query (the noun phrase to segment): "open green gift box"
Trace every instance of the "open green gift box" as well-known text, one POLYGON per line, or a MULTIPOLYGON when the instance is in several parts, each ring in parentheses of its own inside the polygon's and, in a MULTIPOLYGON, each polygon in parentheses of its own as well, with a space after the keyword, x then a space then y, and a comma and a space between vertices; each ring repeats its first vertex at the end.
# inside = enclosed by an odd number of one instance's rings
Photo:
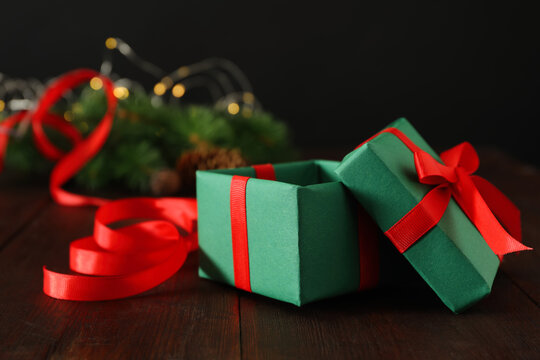
MULTIPOLYGON (((273 165, 276 181, 256 178, 256 170, 251 167, 197 172, 197 191, 200 258, 200 276, 236 286, 260 294, 297 305, 358 290, 361 286, 359 261, 361 240, 367 248, 363 251, 369 254, 376 237, 376 230, 365 214, 360 216, 357 203, 333 172, 340 163, 334 161, 314 160, 273 165), (236 214, 244 219, 247 232, 244 246, 247 253, 248 268, 242 268, 242 249, 235 248, 242 239, 233 239, 236 214), (239 195, 233 188, 235 176, 250 177, 240 197, 246 198, 240 209, 245 209, 245 215, 241 210, 231 211, 231 207, 237 205, 232 197, 239 195), (248 288, 238 272, 249 273, 248 288)), ((363 263, 363 268, 368 270, 377 259, 372 256, 363 263)), ((367 274, 363 273, 366 288, 376 279, 365 279, 367 274)))
MULTIPOLYGON (((346 156, 341 163, 319 160, 273 165, 276 182, 257 178, 255 168, 197 171, 197 193, 199 220, 200 276, 230 284, 246 290, 298 305, 312 301, 358 290, 364 280, 374 285, 378 266, 376 236, 365 209, 404 257, 452 311, 460 312, 489 294, 499 265, 499 255, 526 249, 520 242, 519 211, 495 188, 485 180, 470 176, 478 164, 475 151, 467 143, 444 155, 452 166, 447 166, 406 119, 399 119, 386 128, 395 132, 381 132, 346 156), (418 163, 426 165, 427 174, 420 183, 418 163), (496 207, 498 221, 491 212, 486 202, 496 207), (432 206, 441 201, 445 206, 432 206), (491 198, 484 201, 485 193, 491 198)), ((381 258, 381 272, 393 266, 396 261, 385 253, 381 258)))

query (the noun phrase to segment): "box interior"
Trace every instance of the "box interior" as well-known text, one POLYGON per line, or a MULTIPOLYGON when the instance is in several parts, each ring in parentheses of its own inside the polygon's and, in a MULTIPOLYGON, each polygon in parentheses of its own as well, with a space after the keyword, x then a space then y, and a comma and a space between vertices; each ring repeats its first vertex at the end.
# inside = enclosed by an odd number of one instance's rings
MULTIPOLYGON (((358 257, 355 201, 349 197, 345 188, 337 179, 334 170, 339 163, 334 161, 313 160, 274 165, 277 181, 254 179, 248 183, 246 197, 247 227, 249 242, 250 281, 252 292, 299 305, 312 301, 353 291, 358 285, 358 257)), ((229 200, 231 175, 255 177, 255 170, 251 167, 231 169, 197 172, 197 196, 199 216, 200 276, 233 285, 234 279, 229 200)))
MULTIPOLYGON (((334 171, 339 164, 339 162, 327 160, 311 160, 309 161, 302 161, 279 164, 274 164, 274 168, 276 175, 278 181, 295 185, 306 186, 323 183, 340 181, 334 171)), ((213 170, 212 172, 220 173, 230 175, 240 175, 244 176, 255 177, 255 170, 251 167, 246 167, 242 168, 213 170)))

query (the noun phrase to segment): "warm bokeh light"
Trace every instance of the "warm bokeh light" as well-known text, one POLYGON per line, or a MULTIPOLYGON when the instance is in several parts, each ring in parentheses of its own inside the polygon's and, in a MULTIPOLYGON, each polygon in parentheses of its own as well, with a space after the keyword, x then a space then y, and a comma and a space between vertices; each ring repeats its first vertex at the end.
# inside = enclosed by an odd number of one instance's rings
POLYGON ((72 112, 75 114, 82 114, 84 110, 82 104, 80 102, 76 102, 78 103, 73 104, 72 108, 72 112))
POLYGON ((64 119, 69 122, 71 122, 73 120, 73 116, 72 112, 68 110, 64 112, 64 119))
POLYGON ((172 89, 172 93, 174 97, 179 98, 183 96, 185 94, 186 90, 184 85, 180 84, 176 84, 172 89))
POLYGON ((98 77, 93 77, 90 81, 89 86, 94 90, 99 90, 101 89, 103 85, 103 81, 98 77))
POLYGON ((189 67, 185 66, 183 66, 178 69, 178 74, 180 77, 184 77, 188 76, 190 72, 189 67))
POLYGON ((227 110, 230 114, 235 115, 239 113, 240 108, 238 104, 234 102, 233 102, 228 105, 227 110))
POLYGON ((105 44, 106 47, 111 50, 116 48, 117 46, 117 40, 115 38, 111 37, 110 37, 106 39, 105 44))
POLYGON ((161 82, 160 82, 155 85, 153 90, 156 95, 161 96, 165 93, 166 89, 166 85, 161 82))
POLYGON ((161 79, 161 83, 162 83, 167 87, 165 88, 170 88, 173 84, 173 80, 169 77, 165 77, 161 79))
POLYGON ((5 102, 2 100, 0 100, 0 112, 4 111, 5 107, 5 102))
POLYGON ((114 88, 113 93, 115 97, 121 100, 128 98, 129 94, 129 90, 125 87, 121 86, 114 88))
POLYGON ((249 92, 244 92, 243 97, 243 102, 246 103, 250 104, 254 103, 255 98, 253 93, 249 92))

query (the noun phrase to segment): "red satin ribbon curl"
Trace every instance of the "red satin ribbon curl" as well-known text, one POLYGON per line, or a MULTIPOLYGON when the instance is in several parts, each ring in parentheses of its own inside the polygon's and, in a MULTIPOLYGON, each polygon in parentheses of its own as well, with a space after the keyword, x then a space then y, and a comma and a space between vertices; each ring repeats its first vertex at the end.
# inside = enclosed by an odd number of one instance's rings
POLYGON ((366 142, 383 133, 390 133, 397 137, 413 152, 416 169, 420 183, 431 185, 436 185, 421 201, 389 229, 385 233, 400 252, 404 252, 439 222, 445 211, 452 196, 481 234, 493 252, 500 257, 508 253, 532 249, 521 243, 521 232, 520 213, 517 207, 493 185, 483 178, 473 175, 479 165, 478 155, 472 146, 467 141, 444 152, 440 155, 443 165, 412 142, 408 137, 396 128, 387 128, 366 141, 366 142))
MULTIPOLYGON (((47 113, 42 117, 42 124, 49 126, 57 131, 67 138, 71 143, 74 146, 82 141, 82 137, 77 128, 67 122, 61 117, 55 114, 47 113)), ((3 120, 0 124, 0 172, 3 168, 3 161, 8 143, 9 139, 9 133, 13 131, 13 127, 19 123, 23 122, 27 118, 32 122, 31 113, 28 111, 21 111, 3 120)))
POLYGON ((195 224, 197 215, 195 198, 140 198, 124 199, 110 202, 106 199, 75 194, 63 190, 62 186, 99 151, 107 139, 115 114, 117 101, 113 93, 113 83, 94 70, 82 69, 70 72, 62 76, 46 89, 34 112, 25 111, 14 114, 0 123, 0 171, 2 166, 10 132, 14 126, 29 117, 35 144, 39 151, 50 160, 58 160, 50 176, 50 192, 54 200, 61 205, 76 206, 90 205, 101 206, 95 215, 94 235, 73 241, 70 246, 70 269, 81 274, 62 274, 43 268, 43 290, 45 294, 58 299, 90 301, 115 299, 135 295, 156 286, 177 272, 184 262, 189 251, 197 249, 197 236, 195 224), (96 76, 102 80, 107 100, 107 109, 102 119, 89 136, 84 139, 76 128, 58 116, 50 113, 50 108, 68 91, 90 80, 96 76), (68 138, 74 146, 66 155, 50 142, 43 129, 43 124, 52 127, 68 138), (118 221, 144 219, 145 221, 115 229, 107 226, 118 221), (176 227, 183 228, 182 234, 176 227))
POLYGON ((73 271, 91 276, 62 274, 43 268, 44 275, 43 290, 45 294, 58 299, 90 301, 117 299, 139 294, 160 284, 178 271, 184 263, 188 253, 197 248, 196 225, 197 212, 195 199, 172 198, 130 198, 110 202, 98 209, 95 216, 94 235, 74 241, 70 246, 70 267, 73 271), (142 222, 117 229, 112 229, 106 225, 127 219, 160 219, 142 222), (187 234, 182 234, 177 230, 177 226, 185 230, 187 234))
POLYGON ((8 139, 8 134, 13 126, 29 116, 35 144, 39 151, 49 160, 59 160, 52 171, 49 184, 51 195, 56 202, 62 205, 74 206, 91 205, 100 206, 107 202, 107 199, 78 195, 66 191, 60 188, 99 151, 105 142, 110 131, 116 110, 117 100, 113 93, 113 85, 111 81, 94 70, 80 69, 65 74, 52 83, 45 91, 34 112, 20 112, 4 120, 0 126, 5 131, 0 132, 0 159, 3 159, 8 139), (101 78, 107 99, 107 110, 101 121, 87 138, 83 139, 77 129, 72 125, 62 120, 56 115, 49 113, 50 108, 67 92, 95 77, 101 78), (74 147, 66 154, 50 142, 43 129, 44 124, 53 127, 72 141, 74 147))

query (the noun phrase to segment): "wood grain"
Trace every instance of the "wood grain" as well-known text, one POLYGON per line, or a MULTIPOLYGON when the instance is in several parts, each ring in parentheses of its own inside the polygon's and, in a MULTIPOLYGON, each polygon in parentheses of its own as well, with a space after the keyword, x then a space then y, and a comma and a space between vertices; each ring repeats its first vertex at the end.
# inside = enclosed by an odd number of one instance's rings
POLYGON ((529 296, 536 304, 540 304, 540 179, 540 170, 536 168, 523 163, 496 149, 490 148, 484 148, 480 153, 481 165, 479 173, 494 184, 502 191, 520 208, 522 215, 522 230, 523 242, 536 250, 523 252, 518 254, 511 254, 505 257, 500 269, 529 296))
MULTIPOLYGON (((69 241, 91 233, 94 209, 61 207, 50 202, 46 187, 4 178, 0 183, 0 358, 15 359, 65 358, 72 359, 122 359, 126 358, 187 359, 382 359, 535 359, 540 355, 540 263, 537 251, 506 256, 490 296, 463 314, 453 315, 422 281, 329 299, 300 308, 197 278, 197 254, 190 255, 185 266, 169 280, 144 294, 124 300, 82 303, 54 300, 42 294, 42 265, 47 264, 54 269, 67 270, 69 241)), ((540 249, 540 176, 539 171, 493 149, 484 149, 481 153, 481 173, 504 192, 522 209, 524 243, 540 249)), ((342 151, 336 150, 316 157, 337 158, 342 151)))
POLYGON ((330 358, 349 359, 454 359, 533 359, 540 353, 540 314, 537 307, 506 277, 500 276, 494 287, 492 295, 464 314, 456 315, 447 310, 430 290, 425 288, 392 289, 380 290, 327 300, 300 308, 258 297, 245 295, 241 297, 241 322, 243 359, 326 359, 330 358))
POLYGON ((19 174, 3 174, 0 178, 0 249, 2 249, 14 236, 18 231, 22 230, 27 223, 35 219, 38 213, 51 201, 46 187, 35 182, 19 174))
MULTIPOLYGON (((538 358, 540 353, 540 312, 538 306, 540 271, 539 254, 535 251, 506 257, 494 285, 491 295, 464 314, 455 315, 446 309, 432 291, 425 286, 381 289, 325 301, 299 308, 261 297, 243 293, 240 300, 242 344, 242 353, 244 359, 269 359, 280 358, 293 359, 358 358, 367 359, 394 358, 419 359, 433 358, 442 359, 527 359, 538 358)), ((540 177, 537 170, 527 166, 493 149, 485 149, 481 153, 482 173, 511 198, 522 209, 524 242, 532 246, 539 248, 540 214, 540 177)))
POLYGON ((78 303, 54 300, 42 294, 42 266, 46 264, 63 270, 67 268, 68 244, 74 238, 89 234, 92 228, 92 216, 95 210, 88 208, 69 208, 50 203, 37 219, 16 236, 0 253, 0 280, 2 292, 0 294, 1 323, 0 330, 1 348, 4 355, 10 358, 44 358, 51 349, 53 349, 65 330, 77 320, 73 315, 78 303))
POLYGON ((129 299, 91 303, 78 303, 72 316, 77 320, 64 331, 51 354, 58 358, 118 359, 128 358, 157 359, 184 359, 188 358, 213 359, 240 359, 238 296, 235 289, 219 286, 208 281, 199 280, 196 274, 198 261, 195 253, 189 257, 186 265, 174 276, 159 286, 141 295, 129 299))
POLYGON ((203 358, 240 358, 238 299, 236 291, 231 288, 217 286, 207 281, 200 281, 197 276, 197 255, 192 255, 179 273, 161 285, 137 297, 117 301, 91 302, 85 303, 55 300, 41 294, 41 266, 46 263, 54 269, 67 270, 68 254, 68 245, 71 240, 91 233, 94 208, 69 208, 51 204, 38 219, 22 232, 0 254, 0 268, 2 288, 0 303, 2 314, 0 330, 1 348, 4 355, 14 358, 40 358, 46 356, 57 358, 123 358, 127 357, 160 358, 165 354, 170 358, 198 357, 203 358))

